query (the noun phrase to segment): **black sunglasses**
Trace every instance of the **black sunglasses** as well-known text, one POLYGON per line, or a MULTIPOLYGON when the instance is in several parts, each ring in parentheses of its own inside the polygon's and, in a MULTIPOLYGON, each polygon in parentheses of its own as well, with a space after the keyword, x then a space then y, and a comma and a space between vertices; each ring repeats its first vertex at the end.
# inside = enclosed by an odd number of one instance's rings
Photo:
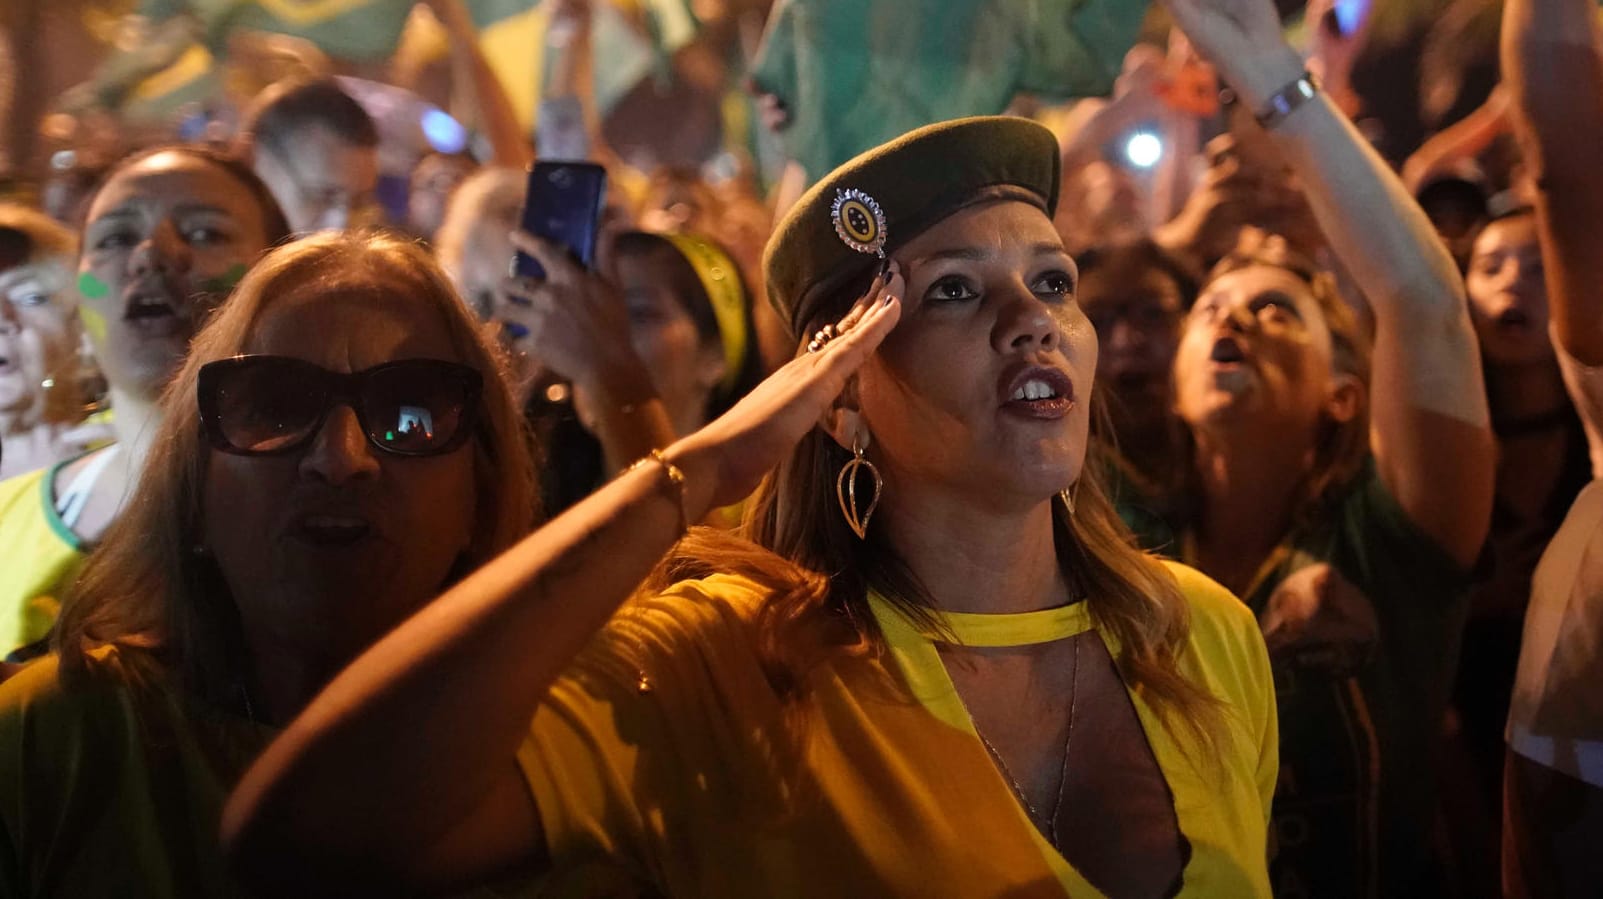
POLYGON ((197 395, 201 420, 208 440, 219 451, 240 455, 274 455, 287 453, 308 444, 320 430, 330 410, 340 403, 353 409, 368 440, 381 451, 404 456, 432 456, 453 451, 470 436, 478 412, 483 383, 481 373, 467 366, 442 360, 418 359, 395 361, 352 373, 333 372, 301 359, 267 355, 246 355, 207 363, 199 370, 197 395))

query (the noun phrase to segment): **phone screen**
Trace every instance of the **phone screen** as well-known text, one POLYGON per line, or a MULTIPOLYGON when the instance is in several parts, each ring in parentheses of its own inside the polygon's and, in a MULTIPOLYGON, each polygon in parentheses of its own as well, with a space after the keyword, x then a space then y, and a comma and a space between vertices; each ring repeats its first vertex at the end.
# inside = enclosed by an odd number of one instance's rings
MULTIPOLYGON (((587 268, 594 266, 601 216, 605 200, 605 172, 601 166, 583 162, 540 162, 531 167, 521 221, 524 230, 569 249, 587 268)), ((532 258, 520 252, 514 258, 513 271, 518 276, 540 279, 545 276, 544 269, 532 258)))

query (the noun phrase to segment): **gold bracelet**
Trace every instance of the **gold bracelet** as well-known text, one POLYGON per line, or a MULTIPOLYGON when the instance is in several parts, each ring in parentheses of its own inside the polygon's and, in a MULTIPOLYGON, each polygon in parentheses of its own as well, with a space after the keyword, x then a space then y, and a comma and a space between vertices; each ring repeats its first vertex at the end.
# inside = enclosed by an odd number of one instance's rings
POLYGON ((665 488, 672 487, 671 496, 666 488, 661 491, 675 503, 679 511, 680 525, 680 535, 688 531, 689 519, 685 510, 686 478, 682 470, 672 462, 658 449, 653 449, 646 455, 628 468, 629 473, 648 464, 656 463, 666 478, 665 488))

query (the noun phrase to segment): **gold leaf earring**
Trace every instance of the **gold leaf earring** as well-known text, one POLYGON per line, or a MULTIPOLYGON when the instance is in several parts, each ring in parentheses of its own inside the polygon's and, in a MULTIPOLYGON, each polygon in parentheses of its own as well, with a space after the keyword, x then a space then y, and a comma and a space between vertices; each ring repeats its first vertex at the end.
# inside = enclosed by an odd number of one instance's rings
POLYGON ((852 450, 854 457, 843 466, 837 479, 837 499, 847 523, 859 539, 864 539, 870 519, 879 501, 883 485, 882 478, 876 467, 864 457, 864 452, 856 434, 854 434, 852 450), (859 508, 856 486, 858 474, 865 469, 873 483, 873 493, 865 508, 859 508))
POLYGON ((1075 498, 1079 485, 1078 478, 1071 487, 1063 490, 1058 494, 1064 503, 1068 513, 1071 518, 1075 516, 1076 506, 1075 498))

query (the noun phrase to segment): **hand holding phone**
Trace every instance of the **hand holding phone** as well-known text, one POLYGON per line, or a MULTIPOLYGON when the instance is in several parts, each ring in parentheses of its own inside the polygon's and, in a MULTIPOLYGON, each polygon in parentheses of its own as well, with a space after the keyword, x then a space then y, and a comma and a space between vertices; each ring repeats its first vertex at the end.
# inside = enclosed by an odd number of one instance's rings
POLYGON ((520 348, 554 373, 595 395, 616 393, 621 384, 631 390, 650 383, 650 377, 633 346, 628 308, 620 289, 600 274, 585 270, 554 243, 521 233, 514 235, 515 245, 546 268, 549 276, 543 280, 510 279, 504 288, 511 305, 502 310, 501 321, 521 326, 520 348))
MULTIPOLYGON (((536 162, 529 172, 527 191, 521 218, 521 229, 569 250, 586 268, 593 268, 605 195, 605 170, 592 162, 536 162)), ((513 275, 542 280, 546 275, 539 263, 526 253, 518 251, 513 262, 513 275)))

